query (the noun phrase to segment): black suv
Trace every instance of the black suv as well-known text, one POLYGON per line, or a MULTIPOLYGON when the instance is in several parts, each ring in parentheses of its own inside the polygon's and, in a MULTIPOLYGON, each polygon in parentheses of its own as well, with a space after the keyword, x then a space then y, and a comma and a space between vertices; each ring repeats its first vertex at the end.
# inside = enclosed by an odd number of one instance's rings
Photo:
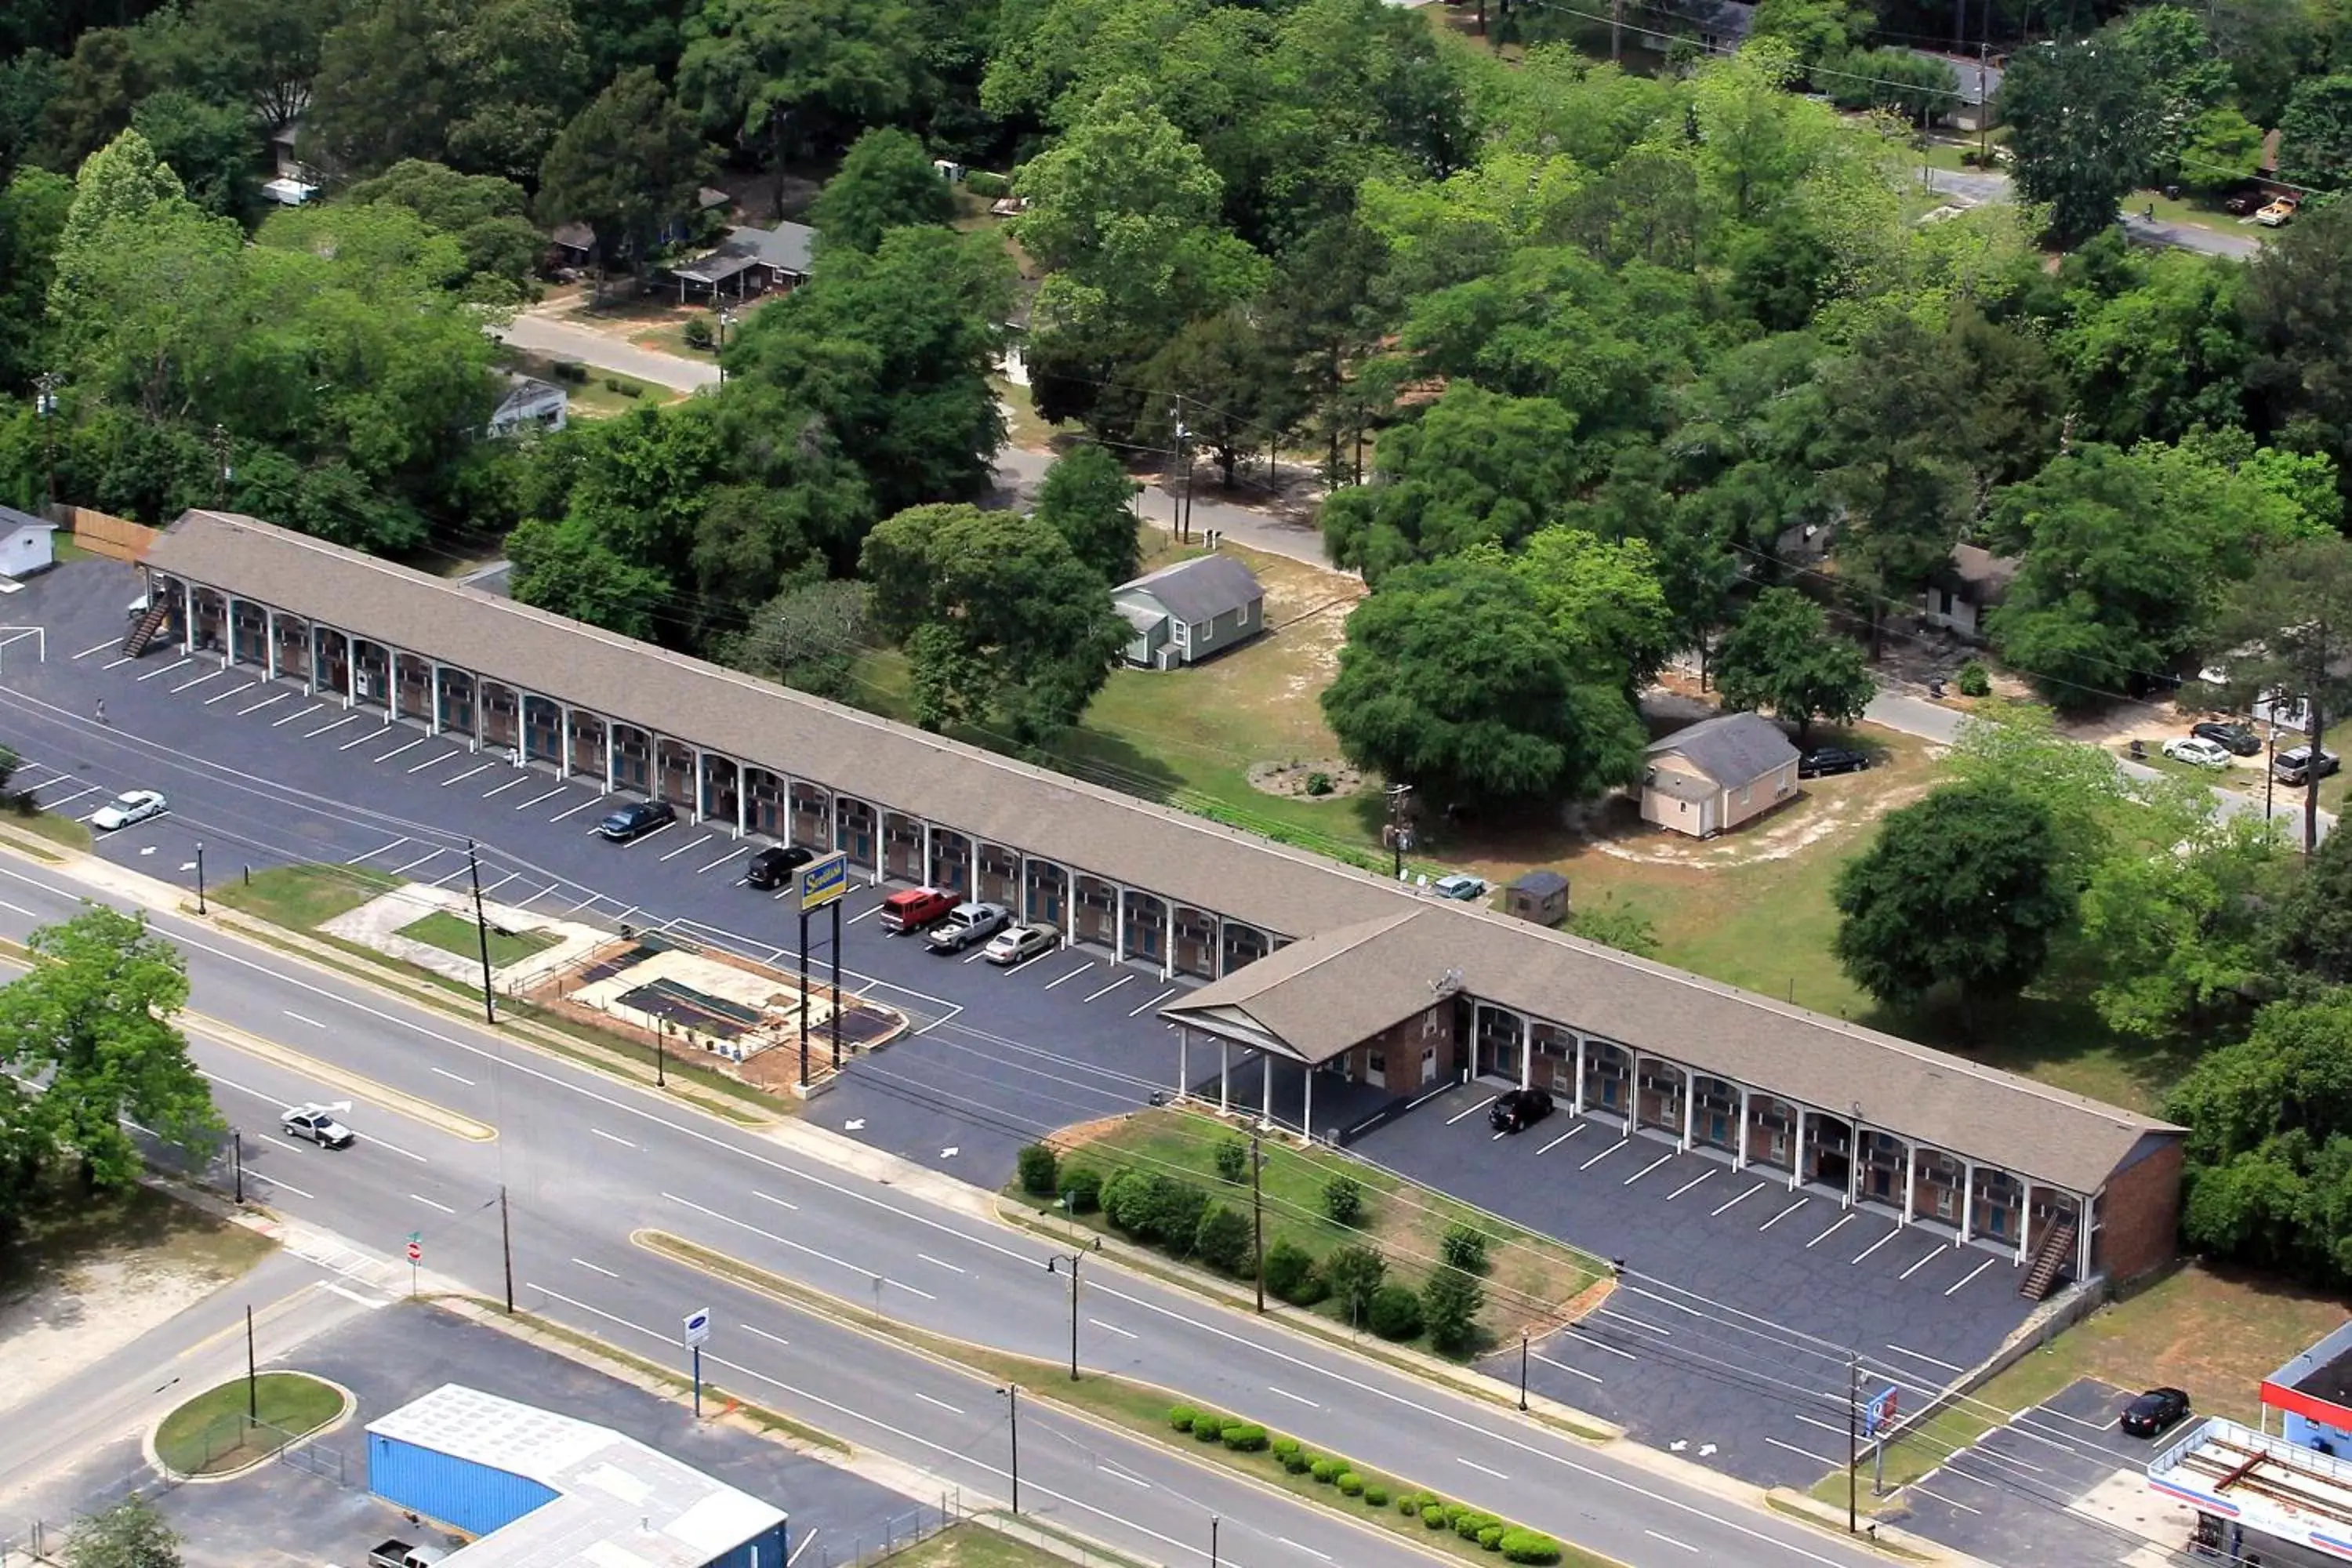
POLYGON ((2241 722, 2208 721, 2192 725, 2191 736, 2213 742, 2238 757, 2251 757, 2263 752, 2263 742, 2251 726, 2241 722))
POLYGON ((1815 778, 1867 770, 1872 763, 1866 754, 1839 747, 1822 747, 1807 751, 1800 756, 1797 775, 1801 779, 1815 778))
POLYGON ((614 811, 599 820, 593 831, 614 842, 627 842, 675 821, 677 816, 674 806, 666 802, 638 802, 614 811))
POLYGON ((1550 1092, 1540 1088, 1528 1087, 1507 1091, 1496 1100, 1489 1110, 1489 1125, 1497 1131, 1516 1133, 1548 1116, 1554 1107, 1550 1092))
POLYGON ((779 846, 763 848, 751 858, 745 872, 745 881, 753 888, 772 889, 782 887, 799 868, 816 858, 815 850, 798 846, 779 846))

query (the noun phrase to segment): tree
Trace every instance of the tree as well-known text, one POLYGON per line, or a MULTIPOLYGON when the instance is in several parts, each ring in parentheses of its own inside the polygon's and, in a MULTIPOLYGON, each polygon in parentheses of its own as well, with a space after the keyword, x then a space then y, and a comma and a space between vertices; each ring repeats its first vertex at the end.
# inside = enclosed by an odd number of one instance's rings
POLYGON ((110 229, 151 223, 158 215, 186 209, 184 186, 175 173, 159 160, 151 142, 135 131, 126 131, 83 162, 75 176, 75 195, 57 242, 48 304, 51 314, 70 325, 104 276, 119 262, 109 243, 110 229))
MULTIPOLYGON (((2315 744, 2330 721, 2352 702, 2352 543, 2334 534, 2299 539, 2264 555, 2228 599, 2216 621, 2213 645, 2224 649, 2229 689, 2242 699, 2260 695, 2285 710, 2302 705, 2307 712, 2306 733, 2315 744)), ((2316 847, 2320 768, 2310 767, 2305 789, 2303 843, 2307 855, 2316 847)))
POLYGON ((304 109, 319 69, 322 39, 341 7, 309 5, 301 0, 205 0, 185 9, 171 8, 153 13, 142 26, 142 51, 162 78, 215 104, 242 104, 272 131, 291 122, 304 109))
POLYGON ((1173 404, 1147 403, 1135 430, 1140 440, 1173 448, 1176 424, 1181 422, 1190 445, 1213 458, 1228 489, 1234 484, 1238 465, 1249 456, 1276 447, 1307 413, 1306 389, 1294 356, 1244 307, 1233 306, 1212 316, 1185 323, 1137 373, 1137 379, 1154 393, 1172 394, 1173 404))
POLYGON ((808 216, 824 245, 845 247, 870 254, 878 247, 885 231, 898 226, 944 226, 955 214, 953 195, 919 140, 903 131, 885 127, 869 130, 859 137, 810 207, 808 216))
POLYGON ((2352 984, 2352 835, 2331 834, 2324 840, 2268 919, 2265 947, 2270 963, 2291 978, 2303 976, 2325 988, 2352 984))
POLYGON ((1630 904, 1621 905, 1607 894, 1600 904, 1586 902, 1572 911, 1568 921, 1569 931, 1586 940, 1643 958, 1656 958, 1662 951, 1654 922, 1630 904))
POLYGON ((1460 1354, 1475 1348, 1478 1337, 1477 1314, 1485 1308, 1485 1287, 1473 1273, 1448 1263, 1434 1268, 1424 1283, 1421 1297, 1423 1321, 1433 1347, 1444 1353, 1460 1354))
POLYGON ((207 1152, 224 1128, 173 1018, 187 999, 184 961, 175 945, 150 932, 143 918, 93 905, 65 922, 36 928, 26 945, 40 963, 0 990, 0 1063, 23 1078, 46 1080, 32 1114, 49 1140, 76 1159, 87 1187, 120 1191, 136 1183, 144 1164, 123 1123, 134 1121, 167 1143, 193 1153, 207 1152))
POLYGON ((2263 129, 2234 106, 2224 104, 2205 110, 2188 125, 2179 157, 2179 180, 2192 190, 2215 194, 2252 179, 2261 166, 2264 137, 2263 129))
POLYGON ((1638 776, 1646 734, 1622 687, 1580 681, 1534 594, 1507 566, 1490 559, 1470 557, 1401 568, 1349 615, 1338 675, 1321 697, 1322 710, 1351 763, 1412 784, 1439 803, 1586 796, 1638 776))
MULTIPOLYGON (((1507 563, 1528 586, 1580 679, 1619 685, 1631 698, 1650 684, 1674 647, 1674 620, 1650 546, 1639 536, 1608 541, 1580 529, 1563 526, 1538 530, 1507 563)), ((1492 560, 1505 559, 1494 546, 1478 546, 1492 560)))
POLYGON ((555 136, 540 170, 539 210, 545 222, 583 221, 595 235, 600 268, 623 258, 633 270, 642 265, 661 226, 688 214, 710 158, 689 120, 650 69, 636 68, 619 76, 555 136))
POLYGON ((587 58, 569 6, 561 0, 362 0, 322 38, 317 80, 303 117, 305 155, 329 168, 357 176, 373 174, 408 158, 445 163, 464 171, 528 180, 537 172, 560 131, 578 109, 587 80, 587 58))
POLYGON ((2352 72, 2300 79, 2292 92, 2279 125, 2281 174, 2287 180, 2325 190, 2340 190, 2352 182, 2352 72))
POLYGON ((2049 205, 2049 237, 2063 248, 2077 246, 2114 222, 2119 200, 2146 176, 2158 150, 2155 86, 2138 52, 2106 37, 2082 37, 2032 44, 2012 56, 1998 96, 1998 113, 2011 127, 2018 189, 2026 200, 2049 205))
POLYGON ((110 1509, 78 1519, 66 1541, 62 1557, 67 1568, 182 1568, 181 1540, 150 1502, 135 1493, 110 1509))
POLYGON ((40 161, 58 171, 75 168, 127 128, 138 102, 158 86, 136 30, 123 27, 97 27, 82 33, 46 85, 43 121, 39 141, 40 161))
POLYGON ((1954 993, 1967 1028, 1979 997, 2013 995, 2040 974, 2053 937, 2074 914, 2075 891, 2054 876, 2059 846, 2046 813, 2021 794, 1982 784, 1954 784, 1887 816, 1872 847, 1841 870, 1832 895, 1843 918, 1832 948, 1846 973, 1885 1005, 1916 1006, 1941 989, 1954 993))
POLYGON ((514 565, 510 587, 515 600, 641 640, 657 640, 656 612, 675 590, 671 581, 658 571, 632 563, 602 537, 593 524, 574 516, 557 520, 528 519, 508 536, 506 550, 514 565))
POLYGON ((866 584, 834 579, 793 585, 751 616, 750 625, 730 651, 729 662, 817 696, 845 703, 856 699, 855 663, 866 640, 869 604, 866 584))
POLYGON ((1793 588, 1772 588, 1765 590, 1735 625, 1715 655, 1714 677, 1726 705, 1735 709, 1770 709, 1784 721, 1794 720, 1801 745, 1816 718, 1842 726, 1857 721, 1876 689, 1861 648, 1832 632, 1822 609, 1793 588))
POLYGON ((1849 0, 1759 0, 1749 32, 1750 38, 1778 38, 1790 46, 1804 67, 1836 62, 1873 24, 1867 10, 1849 0))
POLYGON ((2352 487, 2352 201, 2318 204, 2249 263, 2239 300, 2245 332, 2254 353, 2245 373, 2254 431, 2266 439, 2331 456, 2337 467, 2339 482, 2352 487))
POLYGON ((1882 109, 1900 117, 1906 125, 1921 126, 1951 113, 1960 103, 1958 73, 1947 62, 1904 48, 1876 48, 1849 53, 1837 61, 1837 71, 1824 84, 1832 101, 1843 110, 1882 109))
POLYGON ((1386 1262, 1376 1247, 1351 1243, 1333 1249, 1323 1258, 1320 1273, 1330 1296, 1352 1328, 1362 1326, 1369 1313, 1371 1301, 1386 1281, 1386 1262))
POLYGON ((861 555, 862 574, 872 584, 876 629, 905 647, 910 662, 916 721, 933 731, 952 723, 1001 725, 1022 744, 1035 744, 1078 720, 1131 633, 1112 609, 1107 584, 1047 522, 1013 511, 984 512, 967 504, 913 507, 883 521, 867 535, 861 555))
POLYGON ((488 303, 519 303, 530 286, 545 242, 529 217, 529 200, 520 184, 499 175, 465 174, 442 164, 410 159, 395 164, 373 179, 357 183, 343 193, 343 200, 353 205, 383 204, 402 206, 415 214, 427 227, 454 238, 473 278, 465 287, 469 297, 488 303))
POLYGON ((40 353, 55 252, 75 195, 73 183, 43 169, 22 169, 0 189, 0 388, 14 394, 30 388, 32 377, 47 368, 40 353))
POLYGON ((256 218, 262 199, 256 168, 260 147, 249 110, 240 105, 219 107, 178 90, 165 90, 145 98, 131 116, 131 126, 152 145, 157 158, 181 178, 191 200, 208 212, 247 222, 256 218))
POLYGON ((1082 444, 1055 460, 1039 488, 1034 513, 1063 536, 1075 554, 1114 587, 1135 577, 1140 562, 1135 500, 1139 485, 1106 449, 1082 444))

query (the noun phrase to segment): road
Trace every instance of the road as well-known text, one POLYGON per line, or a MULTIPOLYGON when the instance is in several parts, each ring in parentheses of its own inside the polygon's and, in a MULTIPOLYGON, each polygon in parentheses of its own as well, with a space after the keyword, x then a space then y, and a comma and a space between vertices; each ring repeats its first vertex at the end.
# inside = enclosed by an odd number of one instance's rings
MULTIPOLYGON (((975 1211, 970 1190, 908 1170, 887 1183, 846 1173, 804 1128, 789 1142, 759 1136, 226 935, 206 923, 162 913, 152 922, 188 953, 193 1012, 205 1018, 195 1049, 230 1120, 246 1131, 248 1181, 284 1212, 392 1256, 409 1231, 422 1231, 429 1268, 488 1295, 500 1288, 496 1194, 502 1181, 511 1195, 519 1303, 650 1356, 677 1357, 672 1324, 706 1300, 720 1312, 713 1373, 746 1394, 978 1492, 1003 1493, 1008 1436, 1003 1401, 988 1382, 709 1279, 647 1251, 632 1237, 656 1227, 920 1328, 1055 1363, 1068 1355, 1067 1279, 1045 1268, 1049 1247, 975 1211), (312 1098, 352 1100, 362 1143, 340 1155, 278 1142, 272 1123, 278 1104, 312 1098), (303 1068, 219 1042, 237 1031, 289 1043, 316 1065, 303 1068), (403 1115, 372 1084, 442 1110, 403 1115), (495 1126, 494 1141, 459 1137, 454 1117, 495 1126)), ((1080 1305, 1084 1364, 1183 1390, 1189 1396, 1643 1568, 1701 1557, 1746 1564, 1860 1564, 1870 1557, 1832 1538, 1723 1498, 1656 1461, 1636 1463, 1268 1322, 1224 1310, 1091 1259, 1080 1305)), ((1301 1559, 1378 1563, 1406 1549, 1134 1441, 1032 1406, 1021 1415, 1024 1506, 1046 1499, 1075 1526, 1169 1563, 1205 1560, 1204 1514, 1227 1519, 1223 1560, 1251 1565, 1301 1559)), ((55 869, 0 861, 0 934, 68 915, 89 890, 55 869)))
MULTIPOLYGON (((2245 260, 2259 253, 2263 243, 2251 234, 2234 234, 2200 226, 2158 220, 2127 209, 2118 216, 2128 236, 2144 242, 2245 260)), ((2014 184, 2011 175, 1996 171, 1974 170, 1960 171, 1933 170, 1927 184, 1931 193, 1948 195, 1963 206, 2014 200, 2014 184)))
POLYGON ((688 393, 718 383, 718 365, 631 344, 625 339, 541 314, 520 312, 495 336, 516 348, 562 360, 571 360, 688 393))

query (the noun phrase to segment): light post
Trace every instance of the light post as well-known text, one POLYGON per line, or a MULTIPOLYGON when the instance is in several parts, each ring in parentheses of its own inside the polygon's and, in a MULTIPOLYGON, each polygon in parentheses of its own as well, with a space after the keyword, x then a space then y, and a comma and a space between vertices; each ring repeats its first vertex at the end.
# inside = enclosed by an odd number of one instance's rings
POLYGON ((1211 1520, 1211 1568, 1218 1568, 1218 1536, 1220 1521, 1219 1517, 1213 1513, 1211 1520))
POLYGON ((1518 1408, 1523 1414, 1528 1410, 1528 1379, 1529 1337, 1524 1330, 1521 1336, 1522 1350, 1519 1388, 1518 1408))
POLYGON ((726 378, 723 358, 727 330, 734 324, 735 319, 731 311, 721 306, 716 312, 717 327, 717 344, 714 353, 718 365, 719 384, 723 385, 726 378))
POLYGON ((2266 724, 2265 816, 2266 823, 2272 819, 2275 781, 2277 725, 2274 719, 2266 724))
POLYGON ((1068 1254, 1055 1254, 1045 1260, 1049 1272, 1059 1272, 1059 1263, 1066 1261, 1070 1266, 1070 1345, 1069 1375, 1072 1382, 1079 1381, 1078 1343, 1080 1267, 1084 1255, 1080 1251, 1068 1254))
POLYGON ((1018 1426, 1018 1384, 1008 1384, 998 1388, 996 1392, 1007 1396, 1010 1425, 1012 1511, 1017 1517, 1019 1510, 1018 1426))

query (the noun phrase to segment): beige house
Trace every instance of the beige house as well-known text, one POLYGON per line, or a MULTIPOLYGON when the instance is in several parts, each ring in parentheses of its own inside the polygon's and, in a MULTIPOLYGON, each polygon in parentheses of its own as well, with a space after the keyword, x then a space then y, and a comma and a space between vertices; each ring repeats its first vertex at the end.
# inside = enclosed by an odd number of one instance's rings
POLYGON ((1750 711, 1718 715, 1673 734, 1647 747, 1648 766, 1641 790, 1640 813, 1643 819, 1694 837, 1708 837, 1739 825, 1797 795, 1798 752, 1776 723, 1750 711))

